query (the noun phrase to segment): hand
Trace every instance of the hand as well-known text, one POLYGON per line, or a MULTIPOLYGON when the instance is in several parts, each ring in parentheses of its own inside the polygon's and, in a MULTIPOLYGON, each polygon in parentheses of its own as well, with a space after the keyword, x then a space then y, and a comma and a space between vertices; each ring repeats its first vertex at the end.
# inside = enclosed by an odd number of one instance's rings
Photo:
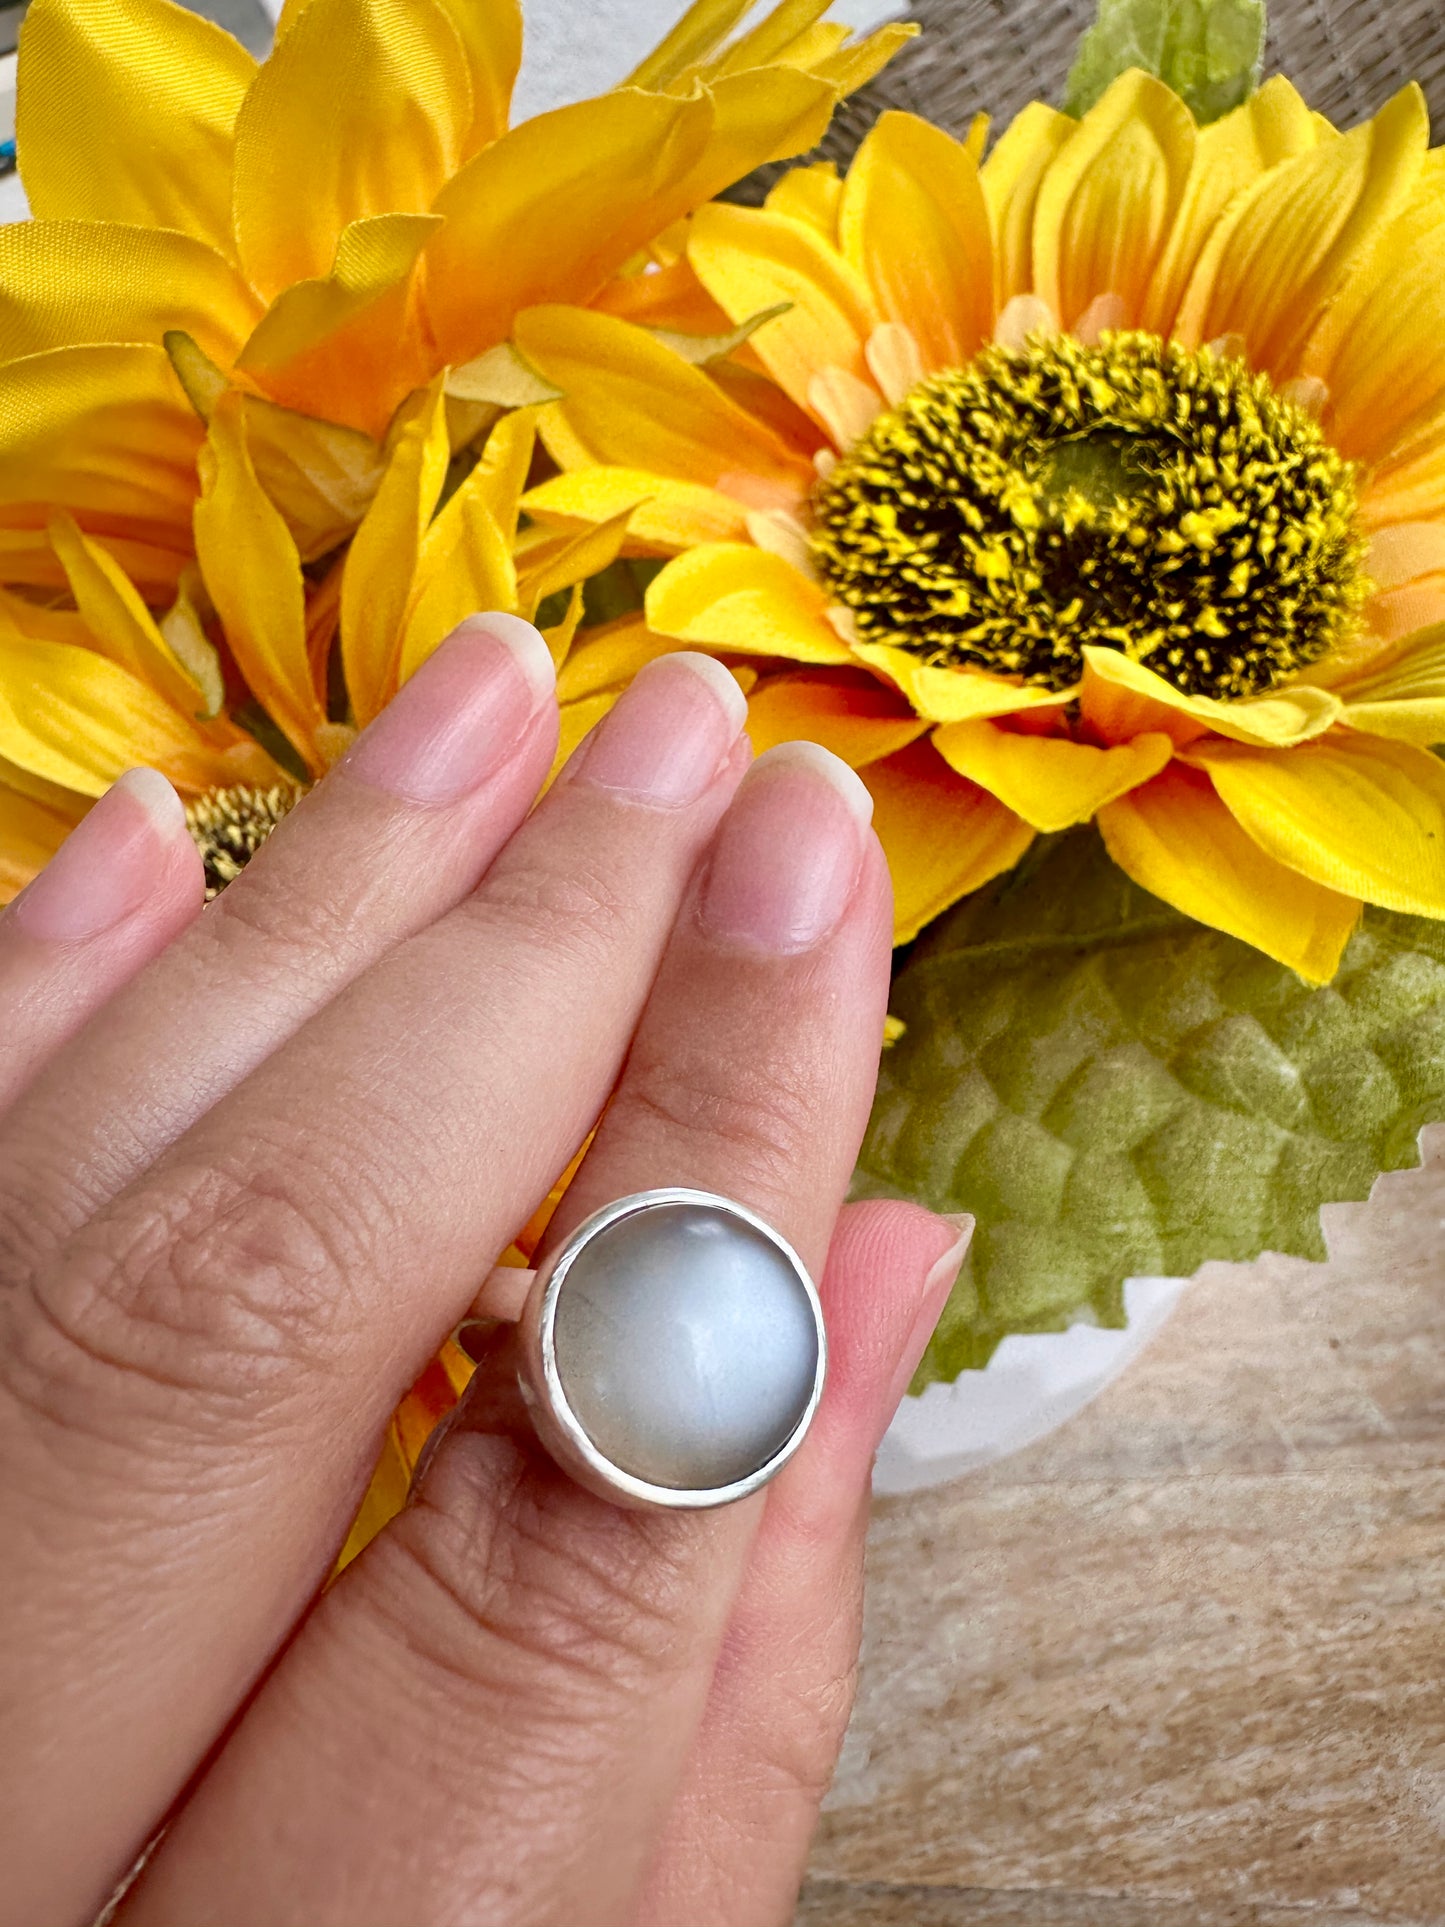
POLYGON ((905 1203, 840 1208, 870 1103, 889 981, 890 890, 861 782, 822 750, 785 747, 750 770, 738 686, 716 663, 683 654, 655 662, 620 700, 534 811, 559 733, 550 659, 537 632, 510 617, 464 624, 210 908, 175 794, 149 771, 118 783, 0 923, 0 1733, 0 1920, 8 1927, 85 1927, 162 1823, 168 1828, 118 1912, 123 1927, 421 1927, 430 1922, 743 1926, 787 1920, 849 1709, 870 1459, 937 1315, 962 1253, 958 1230, 905 1203), (618 1510, 569 1482, 538 1447, 519 1403, 509 1342, 493 1345, 405 1511, 322 1593, 394 1407, 601 1114, 601 1127, 554 1221, 555 1238, 614 1197, 665 1183, 713 1189, 759 1210, 821 1276, 833 1358, 826 1398, 802 1450, 765 1494, 718 1511, 662 1515, 618 1510))

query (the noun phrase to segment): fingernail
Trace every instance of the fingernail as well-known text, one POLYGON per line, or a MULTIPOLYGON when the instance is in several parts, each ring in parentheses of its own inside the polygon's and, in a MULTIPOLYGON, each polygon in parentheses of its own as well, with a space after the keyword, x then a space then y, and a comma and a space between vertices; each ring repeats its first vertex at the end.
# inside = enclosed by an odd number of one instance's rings
POLYGON ((746 720, 746 699, 732 675, 711 657, 683 651, 657 658, 640 672, 572 762, 569 778, 655 808, 678 808, 694 802, 709 789, 722 770, 746 720))
POLYGON ((887 1407, 889 1421, 907 1391, 939 1322, 959 1274, 973 1235, 975 1220, 970 1214, 940 1214, 939 1225, 951 1227, 955 1235, 927 1272, 920 1296, 918 1313, 900 1357, 887 1407))
POLYGON ((28 935, 45 941, 76 942, 98 937, 144 906, 153 889, 157 871, 169 845, 188 838, 184 808, 172 785, 157 770, 141 767, 123 774, 94 806, 47 865, 16 900, 12 914, 28 935))
POLYGON ((788 954, 810 949, 836 926, 851 899, 858 875, 873 803, 864 784, 846 764, 816 744, 798 742, 780 745, 761 756, 743 782, 719 830, 702 899, 703 923, 718 937, 769 952, 788 954))
POLYGON ((526 724, 555 693, 555 671, 546 642, 532 624, 502 612, 468 618, 440 645, 356 742, 341 765, 351 776, 406 801, 435 806, 456 802, 476 790, 509 759, 520 743, 526 724))

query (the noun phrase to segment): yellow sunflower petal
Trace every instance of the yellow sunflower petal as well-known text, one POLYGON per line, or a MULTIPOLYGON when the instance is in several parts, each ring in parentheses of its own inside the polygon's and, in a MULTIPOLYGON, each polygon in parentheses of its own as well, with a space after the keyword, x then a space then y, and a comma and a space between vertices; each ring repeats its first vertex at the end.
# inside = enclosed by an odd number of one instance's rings
POLYGON ((1190 345, 1235 332, 1243 336, 1252 365, 1291 376, 1320 314, 1405 205, 1418 178, 1428 142, 1428 113, 1418 86, 1403 90, 1369 123, 1273 169, 1241 195, 1201 253, 1176 319, 1176 334, 1190 345))
POLYGON ((936 731, 932 739, 935 749, 954 770, 985 788, 1040 833, 1058 832, 1091 819, 1101 808, 1158 774, 1172 758, 1175 745, 1166 734, 1146 734, 1108 750, 1055 737, 1017 733, 982 721, 948 725, 936 731))
POLYGON ((874 800, 874 825, 889 862, 894 887, 896 944, 910 941, 924 925, 963 896, 1014 865, 1033 841, 1033 830, 984 789, 955 774, 927 742, 919 742, 888 759, 871 764, 860 773, 874 800))
POLYGON ((926 372, 964 363, 991 334, 994 316, 992 245, 988 214, 975 163, 963 145, 916 115, 890 111, 879 118, 850 167, 838 212, 839 245, 870 286, 882 317, 908 329, 921 352, 926 372))
POLYGON ((881 317, 865 279, 807 225, 763 210, 717 204, 701 209, 694 222, 688 253, 702 283, 736 324, 784 302, 789 309, 759 329, 749 345, 784 391, 806 411, 813 377, 833 367, 866 382, 869 378, 864 344, 881 317))
POLYGON ((282 512, 296 540, 303 562, 311 562, 330 552, 356 528, 374 496, 385 470, 385 458, 379 442, 353 429, 285 409, 266 400, 244 395, 242 405, 252 463, 267 494, 282 512))
POLYGON ((9 902, 49 861, 87 809, 90 801, 56 785, 43 784, 0 759, 0 905, 9 902), (22 779, 17 786, 10 779, 13 774, 22 779))
POLYGON ((506 338, 520 309, 555 301, 588 299, 641 246, 675 217, 678 177, 691 174, 714 124, 712 104, 705 96, 683 100, 633 93, 615 93, 560 108, 525 122, 479 153, 449 182, 433 204, 446 223, 426 248, 428 314, 440 356, 456 366, 506 338))
POLYGON ((975 671, 933 666, 921 662, 910 652, 896 646, 860 643, 853 646, 852 657, 885 675, 901 692, 919 715, 935 723, 956 723, 1034 709, 1063 707, 1077 696, 1077 690, 1054 691, 1020 684, 975 671))
POLYGON ((671 560, 648 588, 646 603, 647 625, 656 633, 750 655, 773 656, 815 664, 847 664, 851 655, 827 622, 824 592, 780 557, 747 545, 713 544, 696 548, 671 560))
POLYGON ((551 596, 608 568, 620 553, 627 532, 630 512, 625 510, 607 521, 576 533, 561 531, 557 541, 518 559, 518 596, 520 611, 531 621, 539 604, 551 596))
POLYGON ((351 223, 377 214, 425 212, 459 164, 472 117, 471 89, 459 34, 437 0, 309 0, 250 87, 236 123, 234 218, 241 263, 252 283, 267 297, 296 282, 328 277, 339 237, 351 223))
POLYGON ((582 643, 570 652, 558 676, 559 697, 564 705, 619 689, 645 665, 660 655, 675 652, 679 646, 674 638, 654 635, 640 615, 629 616, 587 631, 582 643))
POLYGON ((279 770, 260 747, 227 728, 200 729, 126 669, 93 651, 13 633, 0 635, 0 756, 68 790, 96 798, 127 769, 139 763, 152 764, 188 793, 248 780, 267 786, 281 779, 279 770))
POLYGON ((813 673, 769 679, 756 687, 749 698, 748 733, 758 754, 785 741, 806 740, 823 745, 856 770, 900 752, 926 732, 929 724, 906 711, 892 694, 862 676, 842 677, 813 673))
POLYGON ((216 408, 200 458, 201 496, 195 511, 196 552, 206 586, 223 626, 231 652, 251 691, 317 774, 325 765, 317 743, 328 721, 315 689, 308 650, 304 583, 297 549, 284 520, 259 485, 249 453, 239 396, 231 395, 216 408))
POLYGON ((405 682, 460 622, 479 611, 514 611, 517 604, 517 581, 509 545, 479 490, 457 494, 428 530, 423 543, 411 608, 406 619, 399 664, 399 681, 405 682))
POLYGON ((1445 764, 1425 750, 1403 742, 1337 731, 1328 738, 1280 753, 1233 744, 1200 743, 1183 754, 1206 769, 1223 802, 1254 841, 1271 856, 1324 886, 1393 910, 1445 918, 1445 764))
MULTIPOLYGON (((0 508, 0 579, 11 585, 52 590, 66 588, 66 579, 44 527, 39 525, 34 504, 21 508, 0 508), (15 517, 15 524, 10 526, 7 517, 15 517)), ((128 576, 152 601, 161 602, 171 595, 191 556, 181 549, 163 548, 111 534, 99 527, 99 518, 88 518, 88 527, 128 576)))
POLYGON ((1445 622, 1408 634, 1371 653, 1343 676, 1331 678, 1331 685, 1347 704, 1386 703, 1406 700, 1445 697, 1445 622))
POLYGON ((90 533, 104 522, 104 532, 185 550, 196 487, 194 463, 203 432, 160 345, 100 344, 56 349, 8 363, 0 387, 0 515, 7 504, 42 504, 70 510, 90 533))
POLYGON ((516 538, 522 498, 536 445, 536 410, 526 408, 509 411, 490 431, 478 461, 462 487, 481 498, 509 544, 516 538))
POLYGON ((778 180, 767 195, 765 205, 770 212, 797 220, 814 227, 827 244, 837 245, 837 219, 843 185, 834 163, 825 161, 791 169, 778 180))
POLYGON ((1078 124, 1073 118, 1037 101, 1025 107, 1005 131, 979 170, 994 237, 995 305, 1000 309, 1015 295, 1032 291, 1033 221, 1039 187, 1055 155, 1076 132, 1078 124))
POLYGON ((559 476, 529 492, 523 502, 528 514, 543 522, 597 523, 631 508, 630 533, 650 549, 669 553, 712 542, 742 541, 748 533, 748 512, 737 499, 694 483, 674 481, 631 468, 597 467, 559 476))
POLYGON ((33 0, 20 37, 17 119, 22 179, 31 210, 41 220, 109 221, 180 230, 232 256, 231 205, 232 135, 238 109, 257 71, 255 61, 228 33, 171 0, 33 0))
POLYGON ((1366 733, 1417 745, 1426 748, 1445 743, 1445 693, 1434 696, 1345 704, 1341 720, 1350 727, 1366 733))
POLYGON ((1067 326, 1101 295, 1121 297, 1129 325, 1141 315, 1155 265, 1170 234, 1194 157, 1195 127, 1187 108, 1167 86, 1136 69, 1119 76, 1054 155, 1039 186, 1033 217, 1032 286, 1067 326))
POLYGON ((813 479, 812 468, 764 425, 724 395, 707 373, 657 341, 647 330, 612 316, 578 308, 551 307, 531 310, 518 317, 514 339, 523 355, 564 393, 543 417, 544 436, 559 422, 592 462, 650 473, 719 490, 754 508, 793 505, 801 500, 813 479))
POLYGON ((621 690, 610 690, 569 702, 563 702, 560 711, 559 741, 549 782, 563 768, 588 734, 614 706, 621 690))
POLYGON ((1153 781, 1101 810, 1098 822, 1112 859, 1145 889, 1187 915, 1238 938, 1316 983, 1331 978, 1360 913, 1358 900, 1323 887, 1269 856, 1244 832, 1201 774, 1176 764, 1153 781))
POLYGON ((441 493, 450 456, 444 392, 439 380, 398 436, 385 474, 353 541, 344 569, 341 611, 341 648, 346 684, 357 723, 363 727, 374 718, 394 692, 404 624, 425 534, 441 493))
POLYGON ((185 714, 197 714, 204 703, 200 687, 177 660, 140 595, 105 549, 87 540, 70 516, 59 514, 51 519, 51 539, 64 569, 81 618, 88 632, 91 645, 147 684, 185 714))
POLYGON ((1330 691, 1302 683, 1264 695, 1232 702, 1186 695, 1152 670, 1117 650, 1089 645, 1084 648, 1086 668, 1080 695, 1084 716, 1108 741, 1119 741, 1145 730, 1168 732, 1177 742, 1188 742, 1204 729, 1238 742, 1283 747, 1309 740, 1325 732, 1339 718, 1340 702, 1330 691))
POLYGON ((1274 75, 1242 106, 1198 131, 1193 161, 1165 253, 1152 278, 1143 303, 1140 326, 1167 335, 1203 246, 1231 199, 1270 169, 1316 146, 1318 133, 1307 105, 1284 76, 1274 75))
POLYGON ((462 158, 466 160, 507 131, 513 90, 522 55, 523 27, 521 8, 516 0, 439 0, 465 49, 472 94, 472 121, 463 143, 462 158))
POLYGON ((80 342, 159 342, 166 330, 183 329, 214 358, 230 362, 260 315, 259 302, 231 264, 209 244, 181 232, 97 222, 35 220, 0 226, 0 359, 5 361, 80 342))
POLYGON ((275 401, 379 438, 399 402, 428 379, 434 361, 410 315, 413 273, 422 248, 440 224, 438 217, 423 213, 380 214, 351 223, 340 236, 329 276, 298 282, 282 291, 246 342, 236 362, 275 401))

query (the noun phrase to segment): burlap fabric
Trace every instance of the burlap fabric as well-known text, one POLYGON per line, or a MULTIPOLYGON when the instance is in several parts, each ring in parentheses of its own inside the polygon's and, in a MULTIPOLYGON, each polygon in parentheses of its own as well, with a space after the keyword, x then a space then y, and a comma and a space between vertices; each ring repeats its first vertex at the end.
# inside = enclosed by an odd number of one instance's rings
MULTIPOLYGON (((846 162, 878 114, 886 108, 910 109, 961 135, 979 111, 988 112, 997 131, 1032 98, 1058 103, 1079 37, 1095 15, 1095 0, 915 0, 908 13, 924 30, 873 84, 842 105, 821 153, 846 162)), ((1266 70, 1286 72, 1312 106, 1343 127, 1353 125, 1373 112, 1393 91, 1412 78, 1420 81, 1430 102, 1436 142, 1445 137, 1445 6, 1438 0, 1274 0, 1266 70)), ((760 199, 767 185, 761 175, 750 179, 739 198, 760 199)))

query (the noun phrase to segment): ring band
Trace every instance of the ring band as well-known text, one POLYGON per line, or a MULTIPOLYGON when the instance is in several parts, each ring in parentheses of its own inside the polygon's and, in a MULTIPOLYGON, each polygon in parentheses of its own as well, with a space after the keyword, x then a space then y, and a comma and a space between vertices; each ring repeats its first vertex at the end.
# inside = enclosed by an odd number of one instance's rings
POLYGON ((753 1493, 775 1476, 800 1445, 819 1404, 826 1372, 826 1335, 816 1287, 793 1247, 758 1216, 730 1199, 694 1189, 668 1188, 632 1194, 595 1213, 538 1269, 521 1316, 521 1385, 539 1436, 554 1459, 579 1482, 615 1503, 635 1508, 700 1509, 730 1503, 753 1493))

